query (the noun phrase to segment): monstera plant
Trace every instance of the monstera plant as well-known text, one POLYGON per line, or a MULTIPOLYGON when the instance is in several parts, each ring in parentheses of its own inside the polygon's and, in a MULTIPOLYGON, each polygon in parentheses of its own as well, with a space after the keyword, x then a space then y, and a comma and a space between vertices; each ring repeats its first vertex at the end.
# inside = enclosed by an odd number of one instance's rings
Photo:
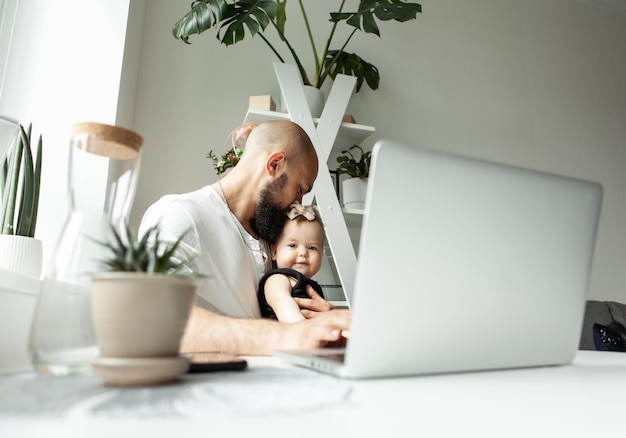
MULTIPOLYGON (((380 78, 378 68, 354 53, 345 52, 345 48, 357 32, 364 32, 380 36, 377 20, 404 22, 415 19, 417 13, 421 13, 421 4, 398 0, 361 0, 356 11, 344 10, 345 0, 340 1, 336 10, 329 12, 330 30, 321 50, 318 49, 311 30, 314 25, 309 21, 303 0, 298 1, 313 55, 315 70, 311 76, 307 73, 299 56, 287 36, 286 25, 287 20, 286 11, 287 0, 197 0, 192 3, 191 8, 173 27, 173 35, 187 44, 191 35, 200 34, 211 28, 216 29, 218 39, 225 45, 232 45, 244 40, 247 33, 252 37, 259 35, 280 62, 285 62, 285 58, 267 36, 271 28, 276 33, 298 68, 304 85, 320 88, 328 77, 334 79, 338 73, 357 77, 356 91, 359 91, 364 82, 373 90, 378 89, 380 78), (336 30, 341 23, 350 29, 346 38, 332 49, 336 30)), ((308 6, 318 8, 327 7, 332 2, 315 0, 308 6)))

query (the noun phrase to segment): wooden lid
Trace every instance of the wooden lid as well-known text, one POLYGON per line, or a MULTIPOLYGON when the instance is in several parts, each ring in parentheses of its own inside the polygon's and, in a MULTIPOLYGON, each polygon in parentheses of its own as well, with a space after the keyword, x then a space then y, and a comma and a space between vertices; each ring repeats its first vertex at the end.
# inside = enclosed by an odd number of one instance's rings
POLYGON ((79 123, 74 125, 72 131, 72 136, 86 135, 90 136, 89 143, 79 143, 78 147, 84 149, 88 152, 116 159, 132 159, 136 158, 140 151, 143 143, 143 138, 135 132, 122 127, 90 122, 79 123))

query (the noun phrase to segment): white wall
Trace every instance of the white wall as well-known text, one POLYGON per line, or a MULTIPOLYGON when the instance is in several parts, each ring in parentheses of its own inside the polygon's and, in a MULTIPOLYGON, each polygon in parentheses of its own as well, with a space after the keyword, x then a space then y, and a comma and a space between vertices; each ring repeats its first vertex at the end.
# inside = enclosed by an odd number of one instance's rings
MULTIPOLYGON (((605 187, 605 199, 590 292, 592 298, 626 302, 626 205, 623 195, 626 191, 626 26, 623 2, 608 0, 475 0, 462 2, 451 0, 422 0, 423 11, 413 23, 381 25, 382 37, 358 35, 349 48, 380 68, 381 84, 379 91, 365 90, 352 98, 349 110, 361 124, 373 125, 378 129, 367 145, 384 136, 427 146, 598 181, 605 187)), ((273 57, 258 37, 228 48, 220 45, 211 31, 193 39, 189 47, 171 37, 171 27, 188 9, 188 2, 153 0, 147 3, 134 128, 146 138, 138 192, 132 218, 136 224, 147 206, 163 194, 188 191, 216 180, 210 161, 204 157, 210 149, 222 150, 227 133, 243 121, 250 95, 271 94, 278 99, 280 92, 272 67, 273 57)), ((288 10, 289 36, 299 32, 297 2, 291 1, 288 10)), ((316 28, 327 27, 326 11, 309 11, 316 28)), ((308 42, 302 33, 293 40, 302 52, 308 49, 308 42)))
MULTIPOLYGON (((4 38, 0 47, 9 47, 8 60, 0 100, 0 113, 19 119, 25 126, 32 121, 35 134, 43 133, 44 141, 40 211, 35 237, 41 238, 44 245, 44 267, 48 262, 67 213, 67 166, 71 126, 76 122, 91 121, 113 124, 118 120, 118 97, 121 87, 127 24, 130 0, 6 0, 10 4, 17 7, 13 37, 9 46, 4 38)), ((132 122, 132 110, 126 121, 132 122)), ((134 106, 134 89, 131 100, 134 106)), ((129 73, 127 81, 133 78, 129 73)), ((130 73, 134 69, 126 67, 130 73)))
MULTIPOLYGON (((626 69, 626 14, 623 2, 612 0, 475 0, 464 2, 449 0, 421 0, 424 10, 413 23, 381 25, 382 38, 360 34, 349 48, 380 68, 382 80, 378 91, 365 90, 353 97, 349 109, 359 122, 378 128, 367 144, 386 136, 432 147, 599 181, 606 190, 590 297, 626 302, 626 230, 626 204, 623 197, 626 186, 626 69)), ((45 144, 41 207, 37 236, 44 240, 44 257, 48 257, 63 221, 66 204, 67 149, 71 124, 86 120, 120 124, 134 129, 146 138, 139 187, 132 218, 136 225, 146 207, 163 194, 191 190, 216 180, 211 164, 204 156, 211 149, 222 150, 226 134, 243 120, 250 95, 273 94, 278 100, 279 90, 272 67, 274 59, 259 38, 226 48, 209 33, 193 38, 189 47, 171 37, 171 26, 187 11, 189 2, 126 0, 4 0, 6 4, 17 5, 16 33, 12 41, 0 103, 0 112, 34 124, 36 132, 44 132, 45 144)), ((289 35, 300 32, 296 1, 289 4, 289 35)), ((321 38, 327 11, 309 11, 321 38)), ((303 33, 293 39, 302 52, 309 48, 303 33)))

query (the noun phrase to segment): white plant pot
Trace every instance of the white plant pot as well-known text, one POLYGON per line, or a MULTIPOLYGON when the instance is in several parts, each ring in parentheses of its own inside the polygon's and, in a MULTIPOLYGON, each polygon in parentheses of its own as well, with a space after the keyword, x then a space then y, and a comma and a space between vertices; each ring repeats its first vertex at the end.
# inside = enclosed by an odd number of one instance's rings
POLYGON ((41 240, 29 237, 14 235, 2 235, 0 237, 0 269, 13 272, 17 274, 38 279, 41 277, 42 269, 43 246, 41 240))
POLYGON ((105 357, 157 357, 178 355, 181 340, 193 305, 197 286, 195 281, 183 278, 158 274, 126 273, 99 274, 92 279, 93 292, 92 307, 95 329, 101 355, 105 357))
POLYGON ((28 341, 30 329, 40 285, 40 280, 8 271, 0 270, 0 372, 12 372, 32 370, 32 366, 28 350, 28 341))
MULTIPOLYGON (((317 88, 312 86, 304 85, 303 89, 308 106, 310 111, 313 118, 319 118, 323 110, 325 102, 325 98, 324 94, 321 90, 317 88)), ((288 112, 284 97, 281 94, 281 112, 288 112)))
POLYGON ((92 363, 93 370, 108 384, 118 386, 163 383, 174 379, 187 370, 189 364, 187 359, 179 355, 180 344, 193 306, 198 283, 194 280, 160 274, 153 274, 112 272, 96 275, 92 280, 93 291, 92 308, 94 327, 101 356, 92 363))
POLYGON ((345 208, 350 209, 363 210, 365 207, 365 197, 366 197, 368 178, 350 178, 343 181, 342 186, 342 192, 343 204, 345 208))

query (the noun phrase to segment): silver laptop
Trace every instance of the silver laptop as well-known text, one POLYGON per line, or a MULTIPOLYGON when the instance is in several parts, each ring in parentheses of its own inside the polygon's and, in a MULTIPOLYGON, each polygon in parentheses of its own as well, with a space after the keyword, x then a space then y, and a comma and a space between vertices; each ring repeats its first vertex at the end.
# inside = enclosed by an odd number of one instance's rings
POLYGON ((572 360, 578 348, 603 190, 599 184, 435 151, 390 140, 380 140, 373 148, 372 163, 358 255, 358 264, 353 297, 350 336, 345 350, 277 351, 273 354, 307 367, 349 378, 363 378, 442 373, 566 364, 572 360))

